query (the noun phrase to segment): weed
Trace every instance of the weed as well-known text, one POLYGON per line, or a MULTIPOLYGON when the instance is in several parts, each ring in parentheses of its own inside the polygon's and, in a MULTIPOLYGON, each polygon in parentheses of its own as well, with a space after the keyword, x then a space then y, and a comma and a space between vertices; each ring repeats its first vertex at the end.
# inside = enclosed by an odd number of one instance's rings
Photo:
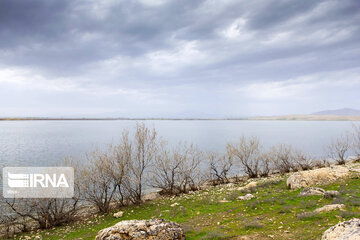
POLYGON ((255 220, 251 221, 247 223, 244 224, 244 228, 249 229, 259 229, 264 227, 264 225, 255 220))
POLYGON ((341 211, 340 214, 341 217, 346 219, 350 218, 359 217, 360 213, 356 212, 348 211, 341 211))
POLYGON ((226 235, 219 229, 214 229, 216 230, 209 231, 206 233, 207 234, 199 239, 203 240, 217 240, 226 239, 226 235))
POLYGON ((303 212, 305 213, 301 213, 296 216, 297 219, 302 220, 311 220, 317 217, 320 217, 314 212, 303 212))

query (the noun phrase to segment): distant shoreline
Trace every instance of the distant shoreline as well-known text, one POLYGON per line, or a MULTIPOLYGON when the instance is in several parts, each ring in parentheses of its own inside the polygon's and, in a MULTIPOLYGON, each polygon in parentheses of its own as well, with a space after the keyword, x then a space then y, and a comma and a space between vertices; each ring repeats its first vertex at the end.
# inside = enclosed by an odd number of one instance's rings
POLYGON ((360 121, 360 116, 349 116, 327 115, 284 115, 282 116, 261 116, 257 117, 237 118, 50 118, 40 117, 12 118, 13 117, 7 118, 0 118, 0 121, 85 121, 116 120, 128 120, 137 121, 158 120, 181 121, 211 121, 238 120, 236 121, 243 120, 255 120, 262 121, 266 120, 270 121, 360 121))

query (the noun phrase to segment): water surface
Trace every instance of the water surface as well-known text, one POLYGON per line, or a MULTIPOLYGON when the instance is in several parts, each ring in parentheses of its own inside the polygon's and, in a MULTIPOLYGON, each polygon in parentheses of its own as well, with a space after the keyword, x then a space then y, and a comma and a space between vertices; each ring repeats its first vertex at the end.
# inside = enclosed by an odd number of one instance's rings
MULTIPOLYGON (((69 156, 85 159, 86 153, 98 148, 102 148, 111 143, 118 143, 123 129, 133 130, 137 122, 129 120, 110 120, 60 121, 0 121, 0 164, 7 166, 51 166, 61 163, 63 158, 69 156)), ((325 154, 324 147, 341 134, 352 129, 352 122, 342 121, 256 121, 234 120, 218 120, 214 121, 206 120, 150 120, 144 121, 147 126, 156 128, 160 136, 172 145, 182 142, 195 143, 200 149, 224 152, 227 143, 237 141, 242 135, 259 137, 263 145, 267 147, 281 143, 291 144, 297 148, 319 157, 325 154)))

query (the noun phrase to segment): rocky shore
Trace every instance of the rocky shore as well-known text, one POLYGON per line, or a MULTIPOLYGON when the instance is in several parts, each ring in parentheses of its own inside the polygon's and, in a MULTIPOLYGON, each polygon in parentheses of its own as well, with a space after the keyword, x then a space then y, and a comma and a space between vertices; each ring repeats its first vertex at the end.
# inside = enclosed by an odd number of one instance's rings
MULTIPOLYGON (((335 190, 326 190, 316 186, 325 186, 342 180, 351 179, 355 179, 359 176, 360 170, 360 163, 350 162, 345 165, 340 166, 336 165, 329 167, 299 172, 291 173, 284 175, 275 174, 265 178, 249 179, 231 179, 231 182, 227 184, 214 186, 209 182, 202 184, 196 192, 191 191, 187 194, 183 194, 179 196, 163 196, 157 192, 145 196, 144 201, 150 204, 168 208, 170 210, 165 210, 159 213, 155 210, 150 217, 155 217, 177 216, 189 211, 181 202, 184 201, 206 201, 208 197, 210 206, 216 204, 220 210, 222 205, 233 204, 239 205, 243 202, 251 215, 256 216, 258 207, 257 202, 268 202, 259 192, 259 189, 269 191, 278 184, 283 189, 281 181, 285 180, 286 189, 282 190, 284 194, 292 195, 294 191, 298 191, 296 198, 311 198, 316 196, 321 197, 319 200, 328 202, 333 204, 318 205, 312 210, 295 215, 297 219, 305 219, 329 212, 335 212, 339 211, 346 212, 347 204, 339 203, 333 203, 342 197, 341 189, 335 190), (257 207, 253 208, 251 206, 253 203, 257 207), (177 212, 173 216, 172 212, 177 212)), ((159 220, 143 219, 139 222, 135 221, 129 223, 127 219, 132 216, 135 212, 129 212, 128 209, 138 208, 142 206, 129 206, 117 211, 118 207, 116 204, 112 204, 112 208, 115 214, 107 217, 108 218, 112 217, 116 223, 114 226, 100 231, 95 239, 183 239, 181 238, 157 238, 152 231, 140 230, 136 227, 141 233, 136 233, 137 230, 126 229, 126 226, 150 226, 158 222, 162 226, 161 231, 156 227, 151 227, 158 229, 160 232, 166 232, 167 226, 174 226, 169 228, 170 235, 178 236, 172 232, 175 227, 181 232, 180 237, 186 230, 187 226, 183 226, 166 220, 159 220), (116 229, 122 229, 120 235, 124 233, 127 236, 133 236, 125 238, 115 238, 120 234, 116 229), (144 234, 150 238, 140 238, 144 234), (133 237, 135 236, 141 236, 139 238, 133 237), (113 237, 111 233, 115 234, 113 237)), ((95 220, 89 220, 97 215, 96 208, 85 207, 78 213, 79 221, 79 225, 86 224, 94 224, 101 221, 101 217, 95 220)), ((33 228, 31 236, 46 239, 47 231, 40 231, 33 228)), ((263 225, 250 221, 251 229, 259 227, 261 229, 263 225)), ((221 227, 223 216, 218 219, 211 219, 219 224, 215 224, 221 227)), ((339 238, 330 238, 328 233, 323 239, 341 239, 339 238)), ((202 211, 196 211, 195 216, 201 216, 202 211)), ((343 226, 354 226, 354 224, 346 224, 343 226)), ((144 207, 149 204, 143 203, 144 207)), ((286 204, 282 207, 286 209, 286 204)), ((270 193, 271 196, 276 193, 270 193)), ((23 236, 22 239, 28 239, 23 236)), ((73 230, 69 229, 69 233, 73 230)))

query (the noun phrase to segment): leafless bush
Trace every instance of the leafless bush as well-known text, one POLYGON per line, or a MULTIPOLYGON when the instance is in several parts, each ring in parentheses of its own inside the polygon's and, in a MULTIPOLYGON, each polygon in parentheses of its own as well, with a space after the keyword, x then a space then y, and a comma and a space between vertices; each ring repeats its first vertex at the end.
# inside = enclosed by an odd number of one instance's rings
POLYGON ((97 207, 100 212, 105 213, 109 211, 109 206, 115 195, 117 188, 117 182, 113 176, 113 166, 114 161, 113 156, 109 153, 99 152, 101 151, 97 150, 88 155, 88 164, 84 165, 79 171, 81 180, 81 191, 85 200, 93 204, 97 207))
POLYGON ((262 153, 259 157, 259 176, 261 177, 265 177, 269 176, 269 175, 273 170, 273 161, 272 157, 273 157, 271 153, 269 152, 264 152, 266 153, 262 153))
POLYGON ((330 166, 330 164, 327 159, 317 159, 313 160, 313 166, 317 168, 322 168, 330 166))
POLYGON ((209 162, 209 174, 210 180, 215 181, 217 185, 218 184, 222 184, 230 182, 229 181, 228 176, 229 178, 229 173, 233 166, 233 160, 230 156, 226 155, 220 155, 216 153, 212 152, 207 153, 207 155, 209 162))
POLYGON ((153 187, 161 188, 163 192, 167 194, 177 194, 179 191, 179 181, 181 165, 184 161, 185 156, 178 151, 177 149, 172 152, 166 149, 166 145, 162 145, 159 153, 157 154, 154 166, 153 175, 154 173, 153 182, 153 187))
POLYGON ((346 161, 348 157, 349 151, 350 151, 352 146, 351 139, 349 135, 350 134, 347 134, 343 135, 331 143, 328 147, 328 156, 334 160, 336 161, 336 163, 340 165, 345 164, 346 161))
POLYGON ((147 180, 148 169, 153 162, 158 149, 157 137, 157 133, 155 129, 150 129, 145 126, 145 124, 137 124, 133 143, 130 146, 131 160, 129 164, 129 176, 124 184, 129 194, 129 198, 131 202, 136 203, 140 203, 142 196, 145 183, 148 179, 147 180))
POLYGON ((240 163, 240 165, 244 171, 250 178, 254 178, 259 175, 260 159, 260 151, 259 142, 258 138, 254 137, 247 139, 243 135, 238 143, 234 144, 231 143, 227 145, 227 152, 230 157, 240 163))
POLYGON ((295 169, 294 164, 294 159, 291 145, 287 145, 281 144, 276 147, 272 147, 272 153, 274 164, 276 169, 280 171, 280 173, 287 173, 291 171, 293 169, 295 169))
POLYGON ((112 166, 110 173, 112 177, 117 188, 117 194, 116 199, 123 207, 128 199, 128 192, 125 187, 129 177, 129 173, 132 153, 131 150, 131 144, 128 137, 128 132, 124 131, 122 136, 122 140, 120 144, 111 148, 112 152, 113 158, 111 162, 112 166))
POLYGON ((0 237, 13 238, 15 234, 22 232, 29 231, 30 227, 28 223, 30 221, 24 217, 17 216, 13 214, 9 215, 2 215, 0 218, 0 237))
POLYGON ((301 151, 295 151, 293 156, 294 160, 295 166, 298 170, 309 170, 313 168, 313 161, 311 157, 307 154, 301 151))
POLYGON ((17 218, 16 217, 15 223, 19 219, 18 217, 25 219, 30 219, 36 221, 42 229, 63 225, 70 222, 74 220, 75 214, 77 210, 78 204, 79 199, 74 197, 73 199, 17 199, 7 200, 6 202, 8 206, 13 212, 17 218))
POLYGON ((181 192, 186 192, 189 190, 197 190, 199 184, 201 180, 201 174, 200 163, 201 165, 203 159, 203 155, 202 153, 198 148, 191 144, 192 145, 184 145, 185 159, 184 163, 180 165, 180 170, 181 172, 180 177, 181 183, 179 186, 181 190, 181 192))
POLYGON ((195 190, 199 184, 200 168, 200 164, 202 160, 202 154, 197 148, 192 145, 183 144, 179 144, 176 148, 171 151, 166 149, 166 145, 162 145, 161 151, 157 154, 154 166, 153 173, 153 187, 157 187, 162 189, 164 193, 173 194, 183 193, 189 190, 195 190))

